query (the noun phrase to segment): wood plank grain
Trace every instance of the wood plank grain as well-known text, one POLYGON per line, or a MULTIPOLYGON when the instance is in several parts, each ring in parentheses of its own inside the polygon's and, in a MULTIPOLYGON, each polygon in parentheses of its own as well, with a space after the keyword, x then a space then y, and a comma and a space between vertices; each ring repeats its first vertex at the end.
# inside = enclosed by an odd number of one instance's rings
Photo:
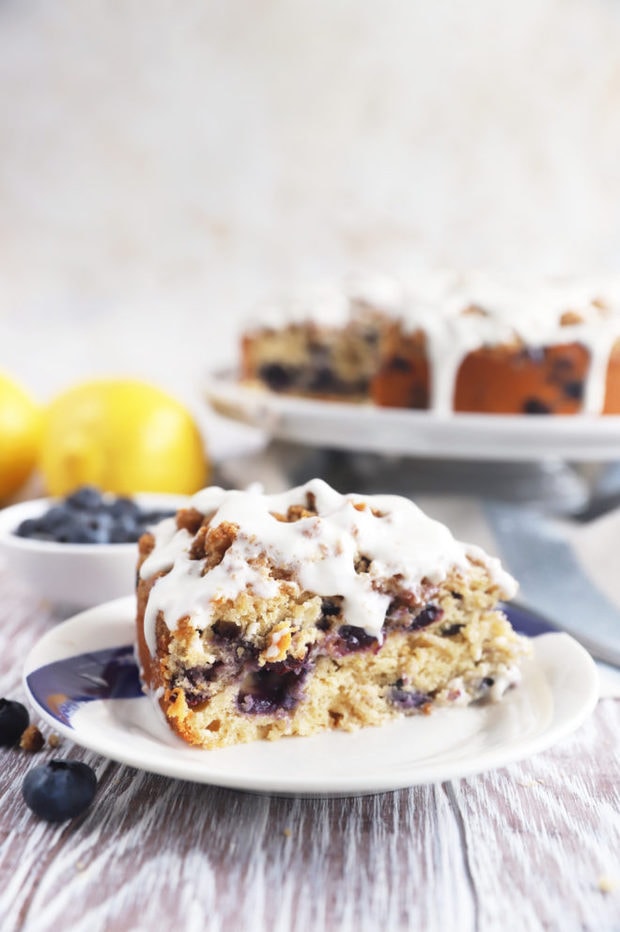
MULTIPOLYGON (((538 929, 604 932, 620 929, 620 753, 616 736, 620 733, 620 702, 605 700, 579 732, 531 760, 467 780, 354 799, 308 799, 259 796, 163 778, 120 766, 63 741, 61 748, 31 756, 15 749, 0 751, 0 927, 3 932, 130 930, 176 927, 185 931, 274 930, 281 932, 406 930, 484 932, 538 929), (37 821, 21 801, 20 784, 26 769, 50 756, 67 756, 92 763, 100 783, 95 804, 83 817, 57 827, 37 821), (603 875, 618 884, 607 893, 598 887, 603 875)), ((0 573, 0 695, 20 696, 21 659, 53 620, 52 615, 0 573)))

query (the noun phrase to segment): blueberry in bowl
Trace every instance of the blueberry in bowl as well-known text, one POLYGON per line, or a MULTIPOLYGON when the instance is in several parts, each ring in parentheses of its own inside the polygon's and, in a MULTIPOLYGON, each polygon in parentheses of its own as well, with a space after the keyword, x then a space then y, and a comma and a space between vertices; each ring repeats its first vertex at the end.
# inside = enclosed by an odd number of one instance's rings
POLYGON ((90 487, 82 487, 63 499, 42 498, 25 502, 0 510, 0 558, 18 580, 26 584, 35 595, 52 604, 78 609, 88 607, 134 593, 137 552, 137 541, 143 532, 184 506, 188 500, 186 496, 155 493, 140 493, 130 497, 108 495, 90 487))
POLYGON ((38 517, 24 518, 14 531, 18 537, 59 543, 84 544, 136 543, 147 528, 174 514, 176 509, 171 507, 157 508, 143 506, 135 499, 123 496, 106 496, 94 487, 83 486, 65 498, 53 504, 38 517))

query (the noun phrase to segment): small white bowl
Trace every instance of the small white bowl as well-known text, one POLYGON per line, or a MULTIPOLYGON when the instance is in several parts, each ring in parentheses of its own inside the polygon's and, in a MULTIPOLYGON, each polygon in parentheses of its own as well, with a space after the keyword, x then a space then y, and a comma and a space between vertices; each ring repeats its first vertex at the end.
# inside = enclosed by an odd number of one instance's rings
MULTIPOLYGON (((82 608, 92 606, 134 593, 138 550, 138 543, 80 544, 50 542, 20 537, 14 534, 23 519, 40 517, 57 499, 44 498, 24 502, 0 510, 0 558, 12 573, 24 583, 40 598, 54 604, 82 608)), ((175 510, 187 504, 189 497, 154 493, 141 493, 131 496, 144 510, 175 510)))

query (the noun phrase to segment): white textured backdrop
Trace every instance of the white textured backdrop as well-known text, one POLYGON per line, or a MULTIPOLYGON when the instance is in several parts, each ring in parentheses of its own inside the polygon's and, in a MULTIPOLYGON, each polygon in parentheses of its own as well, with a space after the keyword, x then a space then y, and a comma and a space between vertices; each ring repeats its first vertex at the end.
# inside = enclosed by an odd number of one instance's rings
POLYGON ((359 268, 393 270, 426 262, 555 272, 617 269, 620 252, 620 3, 609 0, 475 0, 381 0, 122 0, 0 0, 0 366, 11 369, 44 396, 91 372, 131 372, 151 377, 181 394, 191 395, 203 370, 231 356, 240 314, 274 289, 359 268))

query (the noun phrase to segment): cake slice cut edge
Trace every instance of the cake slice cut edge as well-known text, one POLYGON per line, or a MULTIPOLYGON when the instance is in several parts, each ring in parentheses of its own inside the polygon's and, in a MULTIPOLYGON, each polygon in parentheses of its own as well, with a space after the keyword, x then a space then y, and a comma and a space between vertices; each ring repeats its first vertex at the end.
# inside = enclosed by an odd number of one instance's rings
POLYGON ((478 548, 457 542, 444 526, 427 517, 409 500, 395 496, 342 495, 316 479, 281 495, 207 489, 195 496, 189 507, 141 538, 138 580, 137 649, 145 691, 155 699, 171 728, 189 744, 209 748, 292 735, 308 735, 334 728, 346 730, 383 723, 405 715, 430 714, 434 708, 498 700, 520 680, 520 659, 528 652, 529 642, 515 633, 497 602, 514 596, 516 584, 500 565, 478 548))

